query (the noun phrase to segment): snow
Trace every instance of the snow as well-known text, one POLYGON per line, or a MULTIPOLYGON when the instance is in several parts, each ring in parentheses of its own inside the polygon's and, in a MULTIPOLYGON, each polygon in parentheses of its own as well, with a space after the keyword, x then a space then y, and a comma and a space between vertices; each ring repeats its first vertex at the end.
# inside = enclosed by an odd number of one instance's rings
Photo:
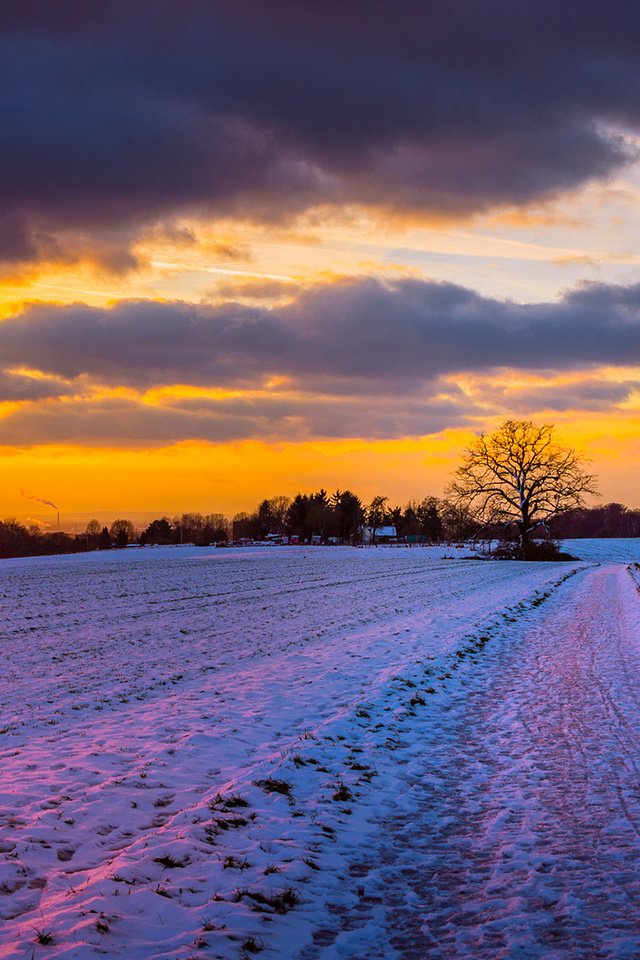
POLYGON ((274 547, 236 550, 166 548, 0 562, 0 609, 5 670, 0 683, 2 780, 0 804, 0 958, 48 957, 241 958, 260 946, 262 957, 339 958, 560 956, 567 925, 611 956, 635 956, 640 949, 632 922, 638 860, 636 822, 633 683, 638 667, 636 570, 591 562, 531 564, 460 559, 465 549, 274 547), (614 894, 605 902, 593 879, 610 870, 614 894), (610 757, 621 760, 608 786, 610 757), (585 737, 595 760, 582 756, 585 737))
POLYGON ((623 563, 640 562, 640 538, 604 538, 600 539, 576 539, 563 541, 563 548, 572 555, 587 560, 594 560, 604 562, 616 562, 623 563))

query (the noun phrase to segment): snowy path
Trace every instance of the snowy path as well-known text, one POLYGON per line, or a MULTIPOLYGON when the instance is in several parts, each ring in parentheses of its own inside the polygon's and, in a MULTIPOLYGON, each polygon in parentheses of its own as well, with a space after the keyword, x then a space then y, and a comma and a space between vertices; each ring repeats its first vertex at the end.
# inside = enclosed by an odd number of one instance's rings
POLYGON ((546 602, 509 626, 482 651, 474 676, 456 679, 449 697, 436 704, 419 744, 407 742, 396 784, 396 815, 379 820, 379 843, 350 867, 353 883, 360 883, 358 905, 333 909, 334 916, 302 955, 307 958, 434 960, 518 958, 630 958, 640 956, 640 623, 637 588, 625 566, 610 564, 574 575, 546 602))

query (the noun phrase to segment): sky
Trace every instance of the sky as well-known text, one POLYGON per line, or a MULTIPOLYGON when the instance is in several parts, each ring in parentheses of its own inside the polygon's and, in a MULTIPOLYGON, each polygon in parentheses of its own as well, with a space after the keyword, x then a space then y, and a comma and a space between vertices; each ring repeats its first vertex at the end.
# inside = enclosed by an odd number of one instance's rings
POLYGON ((0 515, 55 522, 54 502, 64 517, 167 514, 188 510, 234 514, 267 497, 320 488, 354 488, 365 500, 381 493, 398 502, 440 494, 472 436, 511 418, 556 423, 560 439, 589 457, 604 499, 640 506, 636 477, 640 460, 640 9, 632 2, 484 0, 353 0, 318 4, 300 0, 95 0, 0 0, 0 515))

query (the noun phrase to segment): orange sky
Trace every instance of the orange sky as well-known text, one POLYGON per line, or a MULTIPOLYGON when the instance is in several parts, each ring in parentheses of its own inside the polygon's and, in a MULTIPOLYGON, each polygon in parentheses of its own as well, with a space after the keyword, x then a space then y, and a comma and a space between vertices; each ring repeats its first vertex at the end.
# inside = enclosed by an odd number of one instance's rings
MULTIPOLYGON (((89 514, 107 522, 120 515, 144 519, 150 515, 172 515, 185 511, 222 512, 228 515, 253 508, 261 496, 292 495, 299 490, 353 488, 366 500, 381 492, 399 503, 429 495, 440 495, 470 435, 465 431, 448 431, 440 435, 403 440, 377 441, 355 440, 265 444, 254 442, 223 444, 188 442, 157 449, 132 450, 41 445, 26 449, 0 449, 5 514, 54 525, 55 512, 25 498, 24 493, 48 499, 60 507, 63 526, 71 527, 89 514)), ((621 491, 629 490, 628 505, 638 506, 636 468, 640 454, 640 417, 623 422, 612 418, 594 425, 585 421, 565 424, 560 435, 590 455, 605 501, 620 499, 621 491)))

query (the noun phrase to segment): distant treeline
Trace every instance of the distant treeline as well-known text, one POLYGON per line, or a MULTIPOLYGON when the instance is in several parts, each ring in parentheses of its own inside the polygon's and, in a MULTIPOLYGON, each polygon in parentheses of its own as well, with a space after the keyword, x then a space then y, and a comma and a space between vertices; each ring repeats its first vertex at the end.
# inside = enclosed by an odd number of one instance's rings
MULTIPOLYGON (((361 542, 363 527, 367 526, 373 534, 385 527, 394 527, 398 539, 437 543, 462 541, 469 538, 508 535, 508 531, 480 529, 466 510, 445 498, 427 497, 419 501, 409 501, 404 507, 391 506, 386 496, 376 496, 366 505, 353 491, 337 491, 331 495, 322 489, 312 494, 299 493, 293 498, 281 496, 263 500, 252 513, 238 513, 230 521, 221 514, 186 513, 179 516, 157 518, 140 532, 128 519, 117 519, 108 528, 91 519, 83 533, 74 536, 61 532, 44 532, 35 525, 27 527, 12 518, 0 523, 0 558, 63 554, 127 547, 133 543, 166 545, 188 543, 199 545, 244 540, 265 540, 269 537, 293 537, 302 542, 338 542, 352 544, 361 542)), ((629 509, 618 502, 605 505, 568 511, 549 523, 549 534, 556 539, 640 537, 640 510, 629 509)))
MULTIPOLYGON (((502 527, 480 528, 468 511, 450 500, 430 496, 418 501, 409 501, 404 507, 391 506, 387 497, 378 496, 365 505, 358 496, 350 491, 338 491, 330 497, 324 489, 312 494, 298 494, 292 499, 281 497, 263 500, 252 514, 237 514, 232 520, 232 536, 234 540, 245 538, 261 540, 270 535, 298 536, 304 541, 318 535, 323 541, 334 536, 344 542, 359 542, 363 525, 367 525, 373 530, 388 526, 395 527, 398 539, 415 538, 428 542, 454 542, 477 537, 507 537, 514 532, 502 527)), ((548 535, 556 539, 591 538, 619 538, 640 536, 640 512, 618 503, 567 511, 550 521, 548 531, 540 530, 539 536, 548 535)))
POLYGON ((37 526, 27 527, 12 519, 0 521, 0 558, 74 553, 83 548, 77 545, 76 538, 62 532, 48 533, 42 532, 37 526))
POLYGON ((620 538, 640 536, 640 510, 628 508, 621 503, 610 503, 603 506, 576 509, 563 513, 550 522, 550 529, 553 536, 560 539, 587 538, 620 538))
POLYGON ((473 526, 466 511, 443 499, 428 497, 420 501, 411 501, 404 507, 390 505, 387 496, 377 496, 367 505, 353 491, 337 491, 331 495, 322 489, 312 494, 299 493, 292 499, 281 496, 263 500, 252 514, 239 513, 232 520, 232 535, 234 540, 247 539, 263 540, 268 536, 294 536, 305 542, 315 537, 323 541, 330 539, 348 543, 360 542, 364 525, 375 531, 387 526, 393 526, 399 539, 410 536, 434 542, 460 538, 471 533, 473 526))
POLYGON ((203 515, 196 512, 177 517, 156 519, 140 533, 129 519, 117 519, 109 527, 101 525, 98 520, 91 520, 82 534, 71 535, 63 532, 44 532, 37 525, 25 526, 12 518, 0 523, 0 554, 1 558, 75 553, 126 547, 132 544, 167 544, 194 543, 202 545, 228 540, 230 525, 222 514, 203 515))

